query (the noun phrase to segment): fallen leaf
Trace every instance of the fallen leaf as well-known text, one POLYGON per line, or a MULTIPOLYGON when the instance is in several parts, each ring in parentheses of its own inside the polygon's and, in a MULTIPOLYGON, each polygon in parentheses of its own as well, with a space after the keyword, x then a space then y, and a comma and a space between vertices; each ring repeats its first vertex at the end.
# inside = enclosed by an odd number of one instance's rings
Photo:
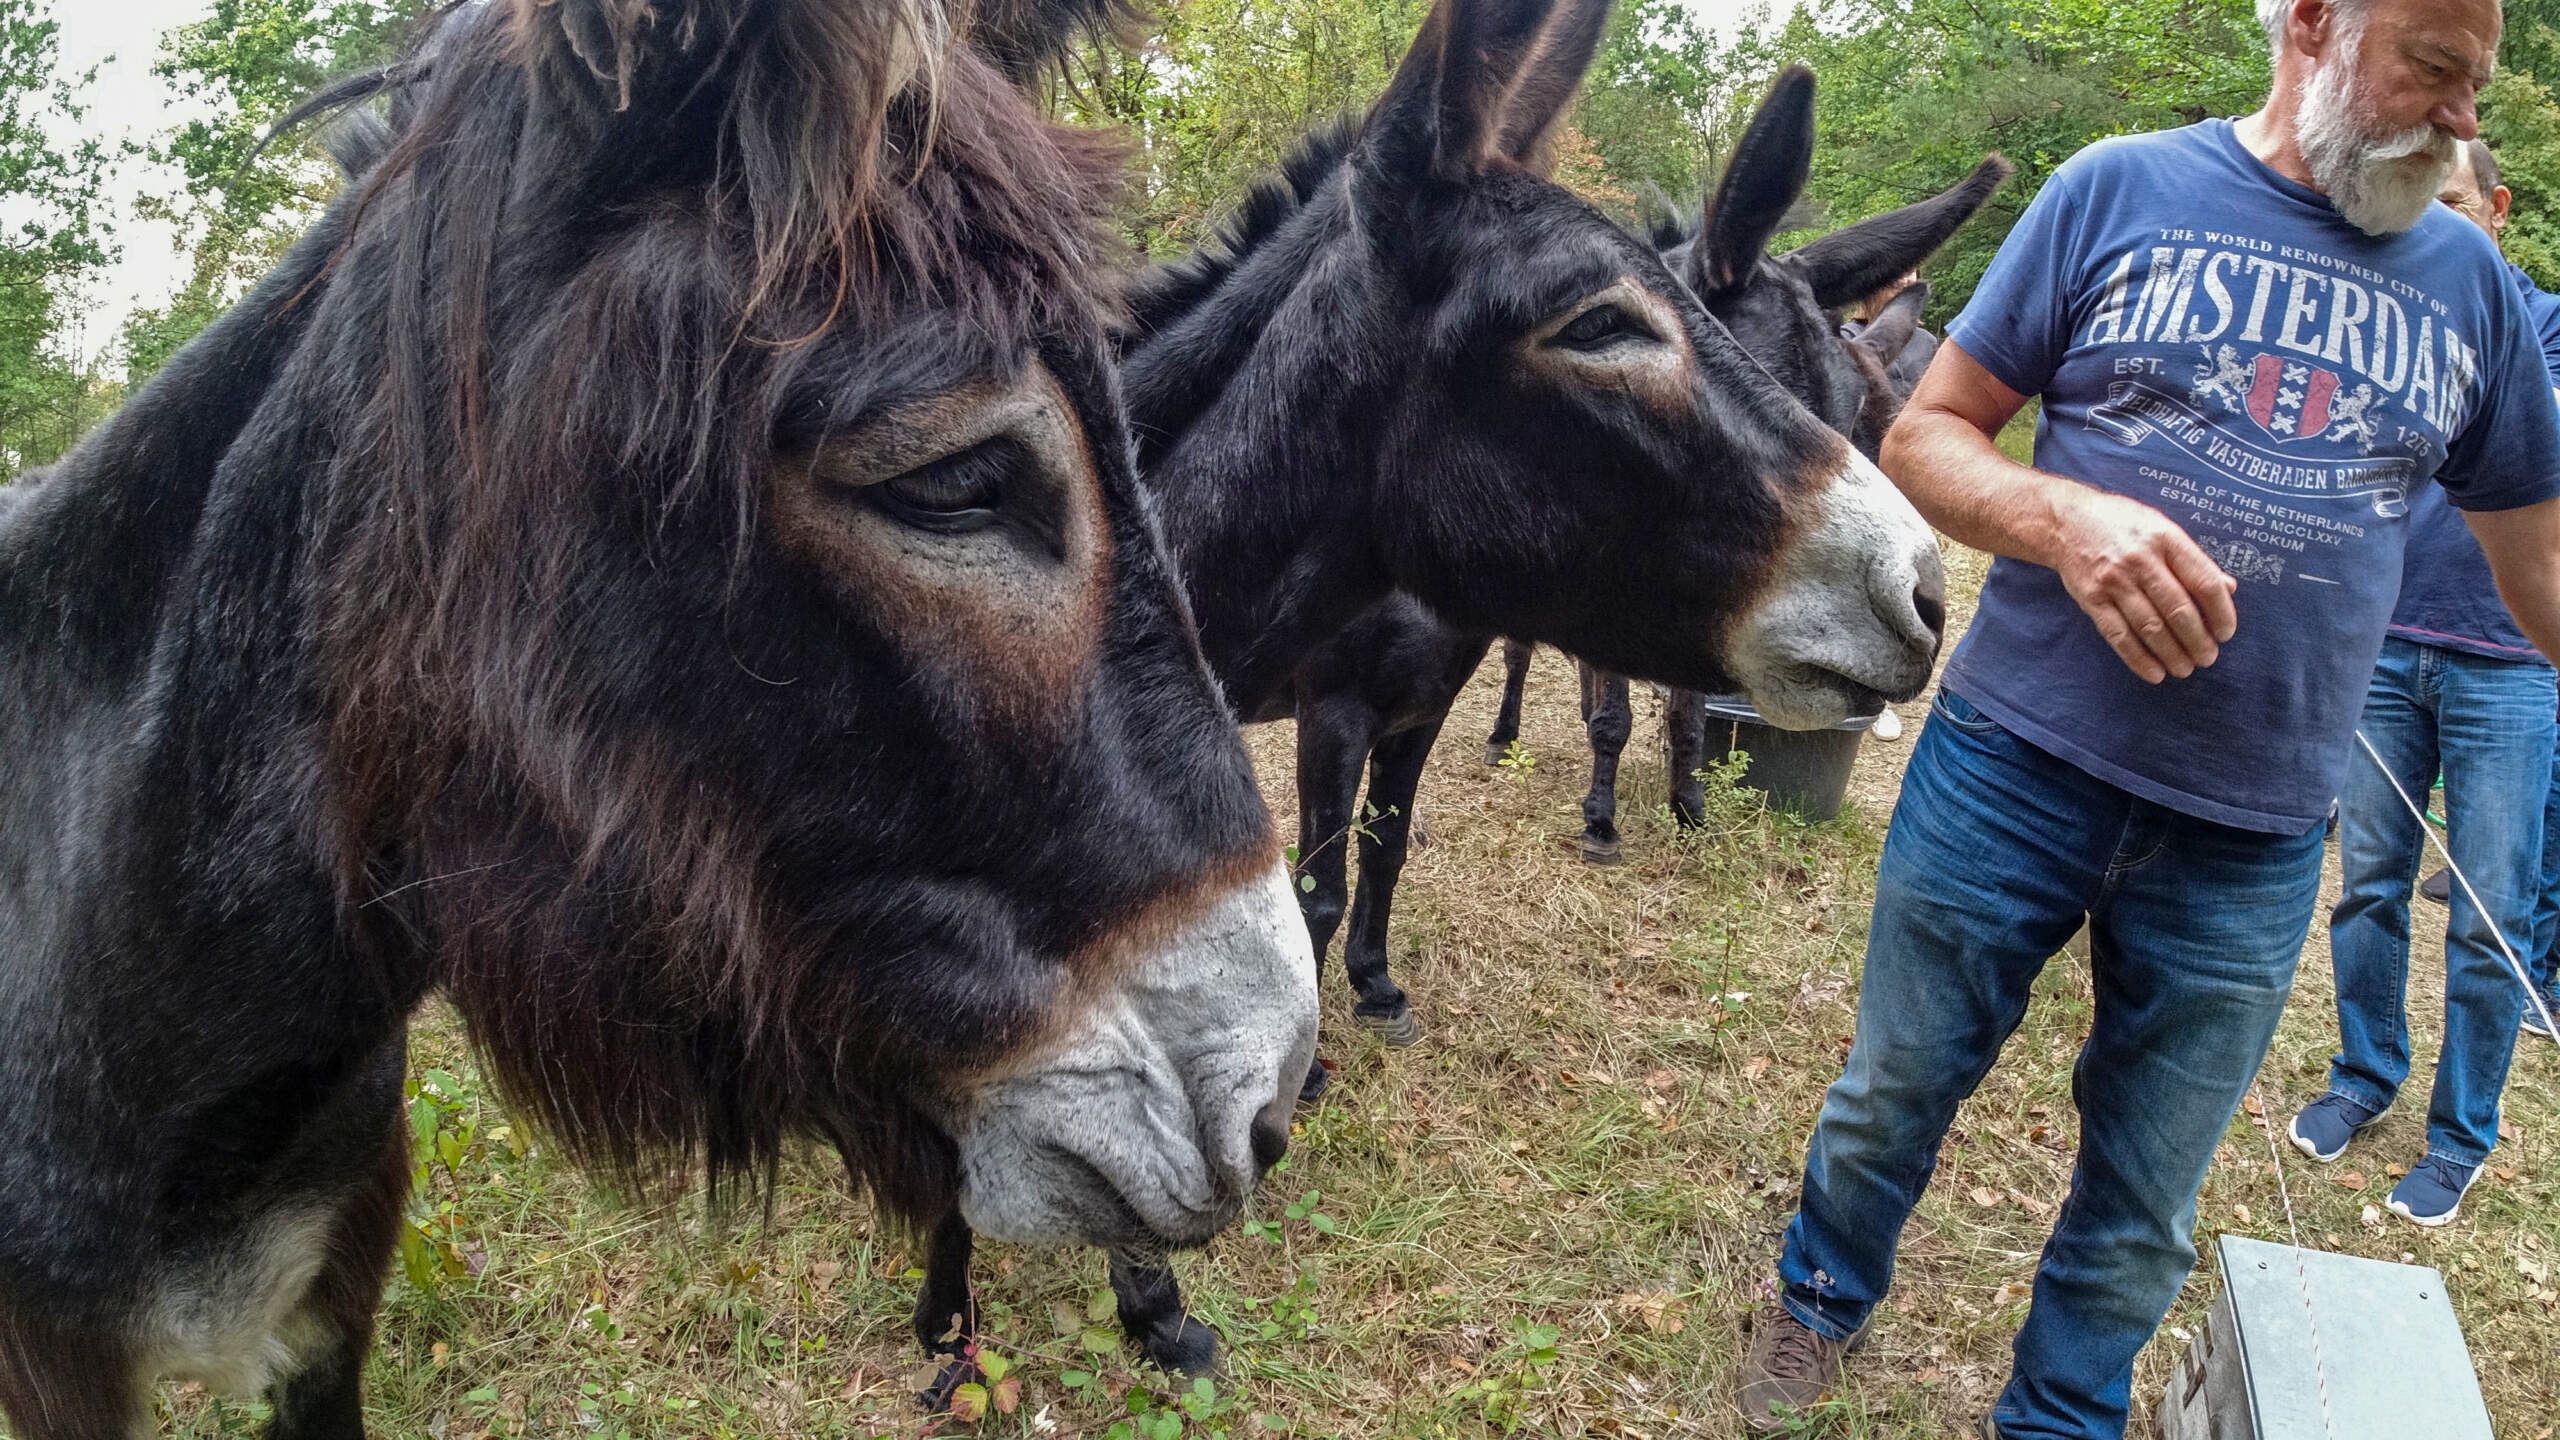
POLYGON ((825 1295, 842 1275, 845 1267, 842 1263, 833 1261, 820 1261, 810 1266, 807 1275, 809 1286, 814 1294, 825 1295))
POLYGON ((2493 1173, 2499 1180, 2511 1182, 2516 1179, 2517 1173, 2513 1167, 2500 1166, 2493 1168, 2493 1173))
POLYGON ((2264 1105, 2260 1096, 2254 1090, 2244 1097, 2242 1104, 2245 1111, 2252 1116, 2264 1116, 2264 1105))
POLYGON ((1987 1187, 1978 1187, 1969 1190, 1968 1195, 1974 1204, 1986 1208, 1995 1207, 2001 1199, 1998 1193, 1987 1187))
POLYGON ((2051 1127, 2043 1124, 2038 1124, 2031 1127, 2028 1133, 2028 1139, 2033 1142, 2043 1142, 2051 1135, 2051 1127))
POLYGON ((433 1343, 430 1348, 432 1366, 439 1367, 444 1365, 450 1360, 450 1346, 445 1342, 439 1341, 433 1343))
POLYGON ((2363 1191, 2370 1182, 2362 1172, 2350 1170, 2339 1176, 2336 1182, 2343 1188, 2353 1191, 2363 1191))
POLYGON ((2051 1209, 2050 1204, 2013 1188, 2007 1192, 2009 1198, 2032 1215, 2039 1217, 2046 1215, 2051 1209))
POLYGON ((2394 1163, 2385 1165, 2386 1174, 2393 1179, 2404 1178, 2409 1172, 2407 1167, 2394 1163))
POLYGON ((2021 1282, 2012 1282, 1999 1287, 1991 1296, 1990 1303, 1995 1309, 2028 1299, 2031 1294, 2031 1286, 2021 1282))
POLYGON ((2360 1220, 2363 1225, 2370 1228, 2377 1228, 2381 1225, 2382 1212, 2379 1206, 2372 1204, 2366 1204, 2361 1209, 2360 1220))
POLYGON ((1659 1091, 1672 1089, 1677 1086, 1679 1077, 1674 1071, 1667 1069, 1656 1069, 1645 1076, 1645 1083, 1648 1088, 1659 1091))
POLYGON ((2232 1212, 2234 1216, 2241 1224, 2246 1225, 2254 1223, 2252 1214, 2248 1206, 2244 1203, 2235 1203, 2232 1207, 2232 1212))
POLYGON ((1745 1062, 1743 1068, 1744 1079, 1755 1081, 1767 1072, 1772 1063, 1771 1056, 1756 1056, 1745 1062))

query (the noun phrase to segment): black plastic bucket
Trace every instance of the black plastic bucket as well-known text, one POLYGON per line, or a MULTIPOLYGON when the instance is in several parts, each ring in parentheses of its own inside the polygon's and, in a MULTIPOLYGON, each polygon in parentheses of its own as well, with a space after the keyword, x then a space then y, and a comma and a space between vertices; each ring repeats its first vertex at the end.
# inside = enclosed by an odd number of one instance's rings
POLYGON ((1813 822, 1833 819, 1841 808, 1863 735, 1874 717, 1851 717, 1826 730, 1792 731, 1771 727, 1742 695, 1707 696, 1703 707, 1707 728, 1705 755, 1718 760, 1739 749, 1749 757, 1740 782, 1767 794, 1771 806, 1792 811, 1813 822))

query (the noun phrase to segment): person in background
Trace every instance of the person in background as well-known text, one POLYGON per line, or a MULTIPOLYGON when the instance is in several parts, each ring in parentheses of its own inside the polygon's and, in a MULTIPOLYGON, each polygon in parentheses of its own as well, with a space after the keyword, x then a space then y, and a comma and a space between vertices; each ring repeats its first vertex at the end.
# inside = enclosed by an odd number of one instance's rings
MULTIPOLYGON (((2449 852, 2479 898, 2456 887, 2446 930, 2445 1026, 2429 1107, 2427 1151, 2391 1191, 2386 1208, 2424 1227, 2449 1223, 2497 1139, 2499 1103, 2526 998, 2506 955, 2534 955, 2535 905, 2541 893, 2560 699, 2552 668, 2508 614, 2477 539, 2439 486, 2412 495, 2399 599, 2362 707, 2359 730, 2375 753, 2351 759, 2340 801, 2341 897, 2332 914, 2331 943, 2341 1041, 2325 1094, 2294 1116, 2288 1129, 2294 1145, 2317 1162, 2333 1162, 2392 1105, 2412 1066, 2405 1002, 2411 939, 2410 892, 2425 851, 2424 825, 2400 796, 2421 801, 2443 774, 2449 852)), ((2501 237, 2510 200, 2487 146, 2474 139, 2438 198, 2494 240, 2501 237)), ((2546 385, 2560 305, 2509 264, 2509 279, 2536 334, 2546 385)))
POLYGON ((2463 509, 2526 636, 2560 654, 2560 428, 2529 319, 2491 241, 2434 200, 2461 158, 2504 26, 2496 0, 2258 0, 2275 70, 2266 105, 2249 116, 2091 144, 2055 171, 2007 239, 1882 447, 1882 465, 1939 531, 1998 557, 1913 752, 1879 867, 1853 1047, 1815 1125, 1771 1303, 1754 1317, 1739 1399, 1747 1422, 1763 1430, 1795 1425, 1832 1385, 1889 1287, 1900 1237, 1955 1115, 2024 1017, 2035 978, 2085 921, 2094 1007, 2073 1079, 2080 1137, 2071 1188, 2039 1261, 2009 1380, 1979 1431, 1992 1440, 2122 1440, 2136 1359, 2193 1268, 2197 1191, 2272 1041, 2319 896, 2325 817, 2348 774, 2356 717, 2397 598, 2411 499, 2438 485, 2463 509), (2007 459, 1993 440, 2031 396, 2042 396, 2033 469, 2007 459))

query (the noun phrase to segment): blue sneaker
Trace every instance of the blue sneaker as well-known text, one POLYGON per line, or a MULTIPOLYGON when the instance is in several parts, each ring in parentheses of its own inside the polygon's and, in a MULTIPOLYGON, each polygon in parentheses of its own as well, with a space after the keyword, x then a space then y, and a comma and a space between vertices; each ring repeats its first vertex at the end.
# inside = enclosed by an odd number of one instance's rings
POLYGON ((2456 1218, 2462 1198, 2479 1173, 2480 1166, 2469 1166, 2431 1154, 2397 1184, 2386 1203, 2388 1209, 2422 1227, 2441 1227, 2456 1218))
MULTIPOLYGON (((2554 1031, 2544 1024, 2540 1013, 2528 1002, 2520 1022, 2520 1028, 2524 1034, 2544 1038, 2555 1038, 2554 1031)), ((2543 998, 2545 1004, 2555 1016, 2560 1016, 2560 996, 2546 994, 2543 998)))
POLYGON ((2290 1122, 2288 1133, 2296 1148, 2314 1160, 2325 1164, 2337 1159, 2356 1135, 2379 1119, 2380 1112, 2370 1110, 2346 1096, 2333 1092, 2305 1107, 2290 1122))

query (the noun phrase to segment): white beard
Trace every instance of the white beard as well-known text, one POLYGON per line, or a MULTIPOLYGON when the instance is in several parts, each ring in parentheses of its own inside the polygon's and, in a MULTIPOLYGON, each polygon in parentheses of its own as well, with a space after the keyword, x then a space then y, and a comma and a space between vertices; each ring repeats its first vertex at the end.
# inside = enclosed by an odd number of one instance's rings
POLYGON ((2339 32, 2331 55, 2300 85, 2294 127, 2295 142, 2314 180, 2342 216, 2365 233, 2378 236, 2404 232, 2416 225, 2451 175, 2459 154, 2452 136, 2427 123, 2377 137, 2372 107, 2358 82, 2355 61, 2363 39, 2360 27, 2339 32))

